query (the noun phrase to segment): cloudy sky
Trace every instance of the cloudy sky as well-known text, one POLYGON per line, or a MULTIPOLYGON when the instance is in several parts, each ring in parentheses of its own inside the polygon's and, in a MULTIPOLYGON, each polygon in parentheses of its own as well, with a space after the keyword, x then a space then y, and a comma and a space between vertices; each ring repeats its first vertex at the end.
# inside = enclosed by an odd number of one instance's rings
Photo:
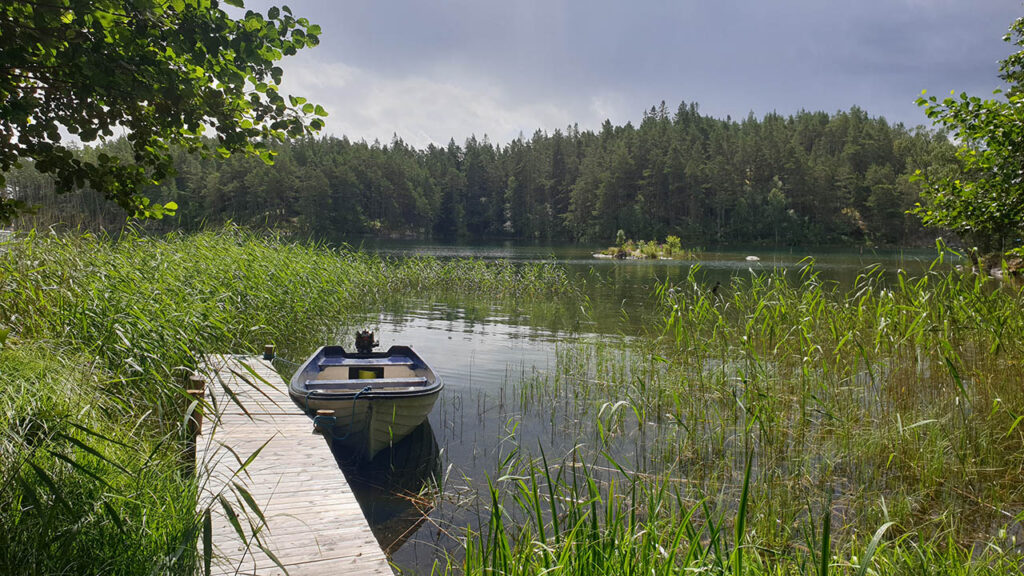
MULTIPOLYGON (((923 89, 940 96, 953 90, 988 96, 998 86, 997 63, 1012 47, 1000 40, 1013 20, 1024 13, 1020 0, 642 0, 615 2, 604 0, 442 0, 292 0, 294 13, 322 26, 321 46, 285 60, 285 90, 324 105, 329 110, 327 133, 388 143, 394 133, 416 146, 486 135, 500 144, 540 128, 549 131, 576 123, 583 129, 597 128, 606 118, 617 124, 639 121, 644 111, 664 100, 673 111, 681 101, 696 102, 706 115, 737 118, 774 111, 789 115, 802 109, 834 111, 858 105, 870 114, 912 126, 928 122, 913 101, 923 89)), ((248 0, 245 7, 262 11, 280 1, 248 0)))

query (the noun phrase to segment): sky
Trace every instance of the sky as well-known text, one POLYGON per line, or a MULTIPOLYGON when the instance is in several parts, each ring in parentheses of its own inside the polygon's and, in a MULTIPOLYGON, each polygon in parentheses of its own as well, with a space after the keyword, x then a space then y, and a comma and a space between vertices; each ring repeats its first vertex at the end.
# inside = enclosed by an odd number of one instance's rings
MULTIPOLYGON (((618 3, 605 0, 442 0, 293 0, 292 12, 322 26, 321 45, 284 59, 284 91, 323 105, 329 111, 325 133, 354 140, 390 142, 395 135, 418 147, 486 136, 497 144, 576 124, 582 129, 598 129, 604 120, 639 123, 645 111, 664 101, 673 112, 681 101, 697 103, 703 114, 736 119, 775 112, 787 115, 803 110, 835 112, 858 106, 870 114, 912 127, 930 123, 914 102, 923 89, 941 97, 953 90, 986 97, 999 87, 998 62, 1014 48, 1001 40, 1013 20, 1024 15, 1021 0, 636 0, 618 3)), ((248 0, 245 8, 263 11, 280 2, 248 0)))

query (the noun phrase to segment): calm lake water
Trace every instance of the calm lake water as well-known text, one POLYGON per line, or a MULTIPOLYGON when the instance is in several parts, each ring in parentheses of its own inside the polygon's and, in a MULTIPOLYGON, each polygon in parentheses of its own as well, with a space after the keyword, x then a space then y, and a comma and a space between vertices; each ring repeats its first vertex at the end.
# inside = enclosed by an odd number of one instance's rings
MULTIPOLYGON (((937 255, 934 249, 892 250, 882 251, 810 248, 718 250, 702 252, 699 261, 671 260, 622 260, 597 259, 592 256, 603 248, 594 246, 521 244, 508 242, 485 245, 464 245, 376 239, 350 242, 352 246, 391 257, 428 256, 438 258, 470 258, 516 262, 555 262, 564 267, 584 290, 591 308, 585 322, 589 322, 591 330, 602 333, 624 331, 631 334, 643 327, 643 312, 650 308, 655 287, 664 282, 680 282, 686 279, 692 266, 699 265, 698 277, 711 287, 717 282, 727 286, 731 278, 783 269, 795 280, 811 258, 821 278, 845 285, 851 285, 858 275, 878 264, 893 278, 899 269, 912 274, 923 274, 937 255), (759 258, 757 262, 746 261, 748 255, 759 258)), ((432 316, 459 314, 466 311, 446 309, 431 311, 432 316)), ((536 318, 535 325, 553 327, 550 318, 536 318)), ((495 319, 480 319, 490 324, 495 319)), ((469 310, 471 318, 476 310, 469 310)))
MULTIPOLYGON (((362 248, 395 257, 427 255, 439 258, 467 257, 518 262, 559 262, 590 299, 587 306, 569 302, 561 313, 532 313, 470 299, 462 302, 407 301, 400 309, 374 311, 356 322, 376 330, 383 350, 394 344, 411 344, 445 380, 446 387, 429 420, 429 425, 367 464, 349 465, 345 454, 336 453, 379 540, 404 573, 430 573, 433 563, 447 551, 457 557, 461 544, 457 539, 468 526, 477 529, 481 517, 486 518, 487 474, 494 478, 504 457, 519 446, 536 454, 538 447, 556 461, 589 437, 566 432, 566 421, 572 421, 571 408, 532 401, 521 394, 525 383, 553 377, 557 352, 582 341, 592 345, 629 339, 645 328, 645 312, 653 308, 653 292, 658 283, 685 280, 693 261, 617 261, 593 259, 593 247, 497 244, 481 246, 466 246, 387 241, 361 242, 362 248), (429 491, 431 481, 440 483, 440 496, 429 491), (483 489, 484 501, 476 494, 483 489)), ((731 277, 779 269, 793 271, 793 278, 810 255, 823 278, 847 285, 869 266, 880 263, 891 275, 901 268, 915 274, 925 271, 935 255, 933 251, 874 252, 793 250, 775 251, 760 250, 706 252, 701 256, 699 277, 710 287, 717 281, 728 287, 731 277), (745 260, 748 254, 761 258, 757 263, 745 260)), ((622 458, 635 458, 635 440, 608 448, 622 458)), ((351 346, 351 336, 342 342, 351 346)))

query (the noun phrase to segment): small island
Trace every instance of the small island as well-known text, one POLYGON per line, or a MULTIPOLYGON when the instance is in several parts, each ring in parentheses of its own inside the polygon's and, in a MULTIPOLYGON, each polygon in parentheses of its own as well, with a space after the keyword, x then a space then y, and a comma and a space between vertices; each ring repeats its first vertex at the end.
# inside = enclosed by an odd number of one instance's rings
POLYGON ((680 237, 668 235, 664 243, 659 243, 655 240, 646 241, 642 240, 636 241, 626 238, 624 231, 620 229, 617 233, 615 246, 609 247, 599 253, 594 254, 594 258, 605 259, 623 259, 634 260, 651 259, 674 260, 698 260, 702 249, 696 248, 682 248, 680 237))

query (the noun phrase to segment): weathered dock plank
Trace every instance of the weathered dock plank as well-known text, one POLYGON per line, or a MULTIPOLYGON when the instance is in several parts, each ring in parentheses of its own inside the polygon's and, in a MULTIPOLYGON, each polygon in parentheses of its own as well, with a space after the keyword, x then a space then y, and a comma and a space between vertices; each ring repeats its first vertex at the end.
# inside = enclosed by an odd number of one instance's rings
POLYGON ((323 438, 313 434, 310 420, 293 405, 284 383, 269 363, 255 356, 209 356, 202 371, 207 383, 207 398, 213 405, 215 414, 207 414, 196 447, 196 467, 200 485, 199 507, 211 510, 213 555, 211 575, 267 576, 310 576, 322 574, 393 576, 392 569, 368 525, 360 507, 323 438), (228 512, 221 499, 226 500, 233 512, 228 512))

